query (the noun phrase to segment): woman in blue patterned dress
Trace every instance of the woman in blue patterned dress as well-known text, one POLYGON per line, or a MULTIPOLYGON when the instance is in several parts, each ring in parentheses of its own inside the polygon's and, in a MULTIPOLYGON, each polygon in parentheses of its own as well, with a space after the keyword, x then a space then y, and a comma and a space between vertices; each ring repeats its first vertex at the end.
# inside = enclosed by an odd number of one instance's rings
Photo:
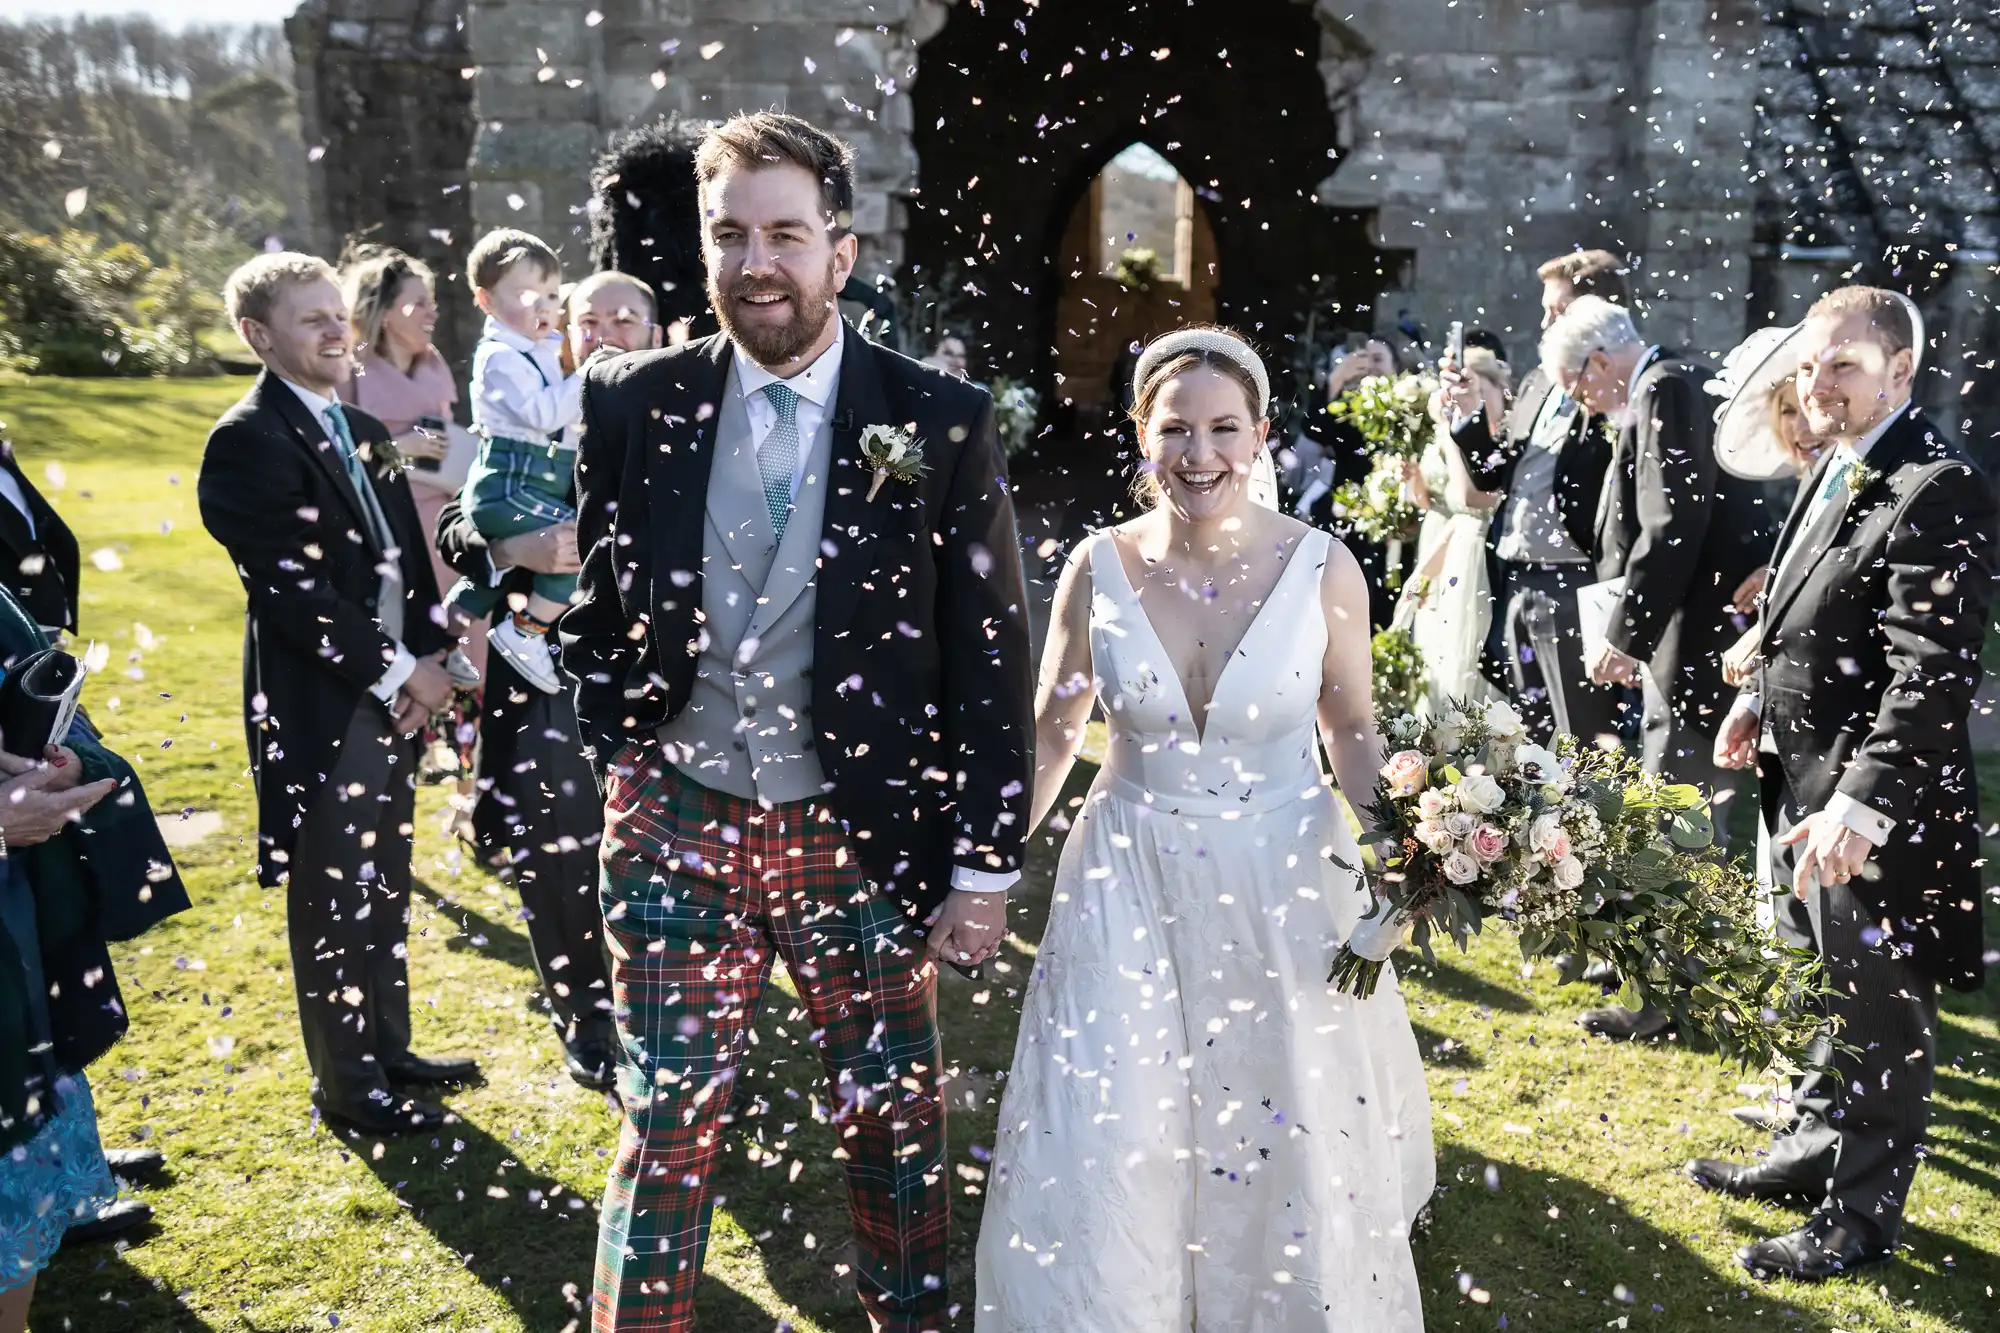
MULTIPOLYGON (((190 904, 132 768, 105 747, 81 714, 60 744, 31 757, 10 753, 8 739, 0 736, 0 1333, 24 1330, 37 1275, 54 1254, 71 1222, 90 1219, 117 1192, 100 1143, 85 1068, 123 1035, 126 1021, 107 941, 127 940, 190 904)), ((4 589, 0 589, 0 677, 48 643, 42 632, 4 589)))

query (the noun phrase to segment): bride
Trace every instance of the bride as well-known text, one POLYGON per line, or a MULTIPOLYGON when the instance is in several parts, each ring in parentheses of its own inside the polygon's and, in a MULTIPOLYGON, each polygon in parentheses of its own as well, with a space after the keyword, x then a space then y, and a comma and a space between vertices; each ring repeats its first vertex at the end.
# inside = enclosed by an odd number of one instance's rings
POLYGON ((1362 1001, 1327 986, 1329 960, 1368 904, 1355 840, 1320 771, 1319 737, 1345 790, 1371 791, 1383 753, 1372 719, 1367 586, 1341 544, 1253 499, 1253 472, 1268 475, 1266 369, 1241 337, 1220 328, 1190 328, 1157 339, 1138 360, 1132 387, 1152 512, 1083 541, 1058 583, 1038 689, 1035 824, 1050 813, 1069 773, 1094 701, 1109 718, 1109 753, 1064 845, 1050 918, 1026 996, 978 1247, 978 1333, 1089 1329, 1096 1333, 1391 1333, 1422 1328, 1408 1227, 1435 1184, 1428 1100, 1416 1043, 1392 978, 1362 1001))

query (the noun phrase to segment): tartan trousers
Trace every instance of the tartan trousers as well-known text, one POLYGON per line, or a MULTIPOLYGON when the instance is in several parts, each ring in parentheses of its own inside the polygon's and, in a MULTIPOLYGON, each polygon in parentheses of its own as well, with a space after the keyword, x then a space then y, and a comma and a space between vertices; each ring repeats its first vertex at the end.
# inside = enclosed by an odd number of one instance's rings
POLYGON ((592 1333, 681 1333, 694 1327, 694 1297, 715 1204, 708 1180, 726 1129, 723 1119, 775 954, 783 958, 809 1016, 824 1067, 855 1236, 857 1289, 875 1329, 911 1333, 945 1327, 949 1202, 933 969, 899 904, 874 892, 829 810, 813 801, 762 807, 701 786, 664 761, 656 747, 632 744, 619 756, 608 788, 601 885, 620 1047, 618 1087, 625 1117, 603 1207, 592 1306, 592 1333))

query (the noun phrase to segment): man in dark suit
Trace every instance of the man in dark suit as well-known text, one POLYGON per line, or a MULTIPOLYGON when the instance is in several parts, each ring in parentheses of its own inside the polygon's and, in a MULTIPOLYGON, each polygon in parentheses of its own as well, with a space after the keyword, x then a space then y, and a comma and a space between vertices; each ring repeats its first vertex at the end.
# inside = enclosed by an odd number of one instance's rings
POLYGON ((76 634, 80 566, 79 549, 73 533, 38 490, 17 461, 12 440, 0 439, 0 580, 53 641, 62 631, 76 634))
POLYGON ((816 1031, 847 1170, 858 1289, 874 1327, 904 1333, 943 1327, 952 1308, 946 1281, 949 1208, 933 959, 975 965, 997 949, 1027 830, 1033 726, 1025 587, 992 402, 984 390, 869 343, 837 317, 835 300, 854 264, 852 153, 796 117, 762 112, 713 129, 698 151, 710 296, 725 335, 597 363, 586 372, 578 469, 579 598, 559 626, 581 730, 607 783, 602 892, 621 1040, 619 1082, 626 1118, 604 1205, 593 1314, 598 1329, 688 1330, 713 1206, 709 1173, 773 956, 783 957, 816 1031), (920 454, 921 468, 885 465, 890 440, 920 454))
MULTIPOLYGON (((1611 509, 1622 535, 1599 549, 1598 573, 1625 582, 1588 665, 1594 683, 1638 687, 1643 700, 1642 753, 1647 770, 1705 790, 1734 792, 1734 776, 1713 767, 1712 742, 1727 707, 1720 657, 1742 632, 1730 602, 1744 578, 1764 564, 1777 524, 1764 483, 1736 476, 1719 466, 1713 443, 1712 400, 1704 389, 1713 375, 1707 367, 1644 342, 1626 311, 1599 298, 1579 298, 1542 337, 1542 360, 1569 393, 1619 430, 1611 509)), ((1672 1025, 1666 1010, 1611 1005, 1587 1011, 1578 1021, 1591 1033, 1620 1038, 1655 1036, 1672 1025)))
POLYGON ((1811 433, 1829 444, 1782 530, 1760 616, 1760 685, 1737 700, 1714 746, 1717 764, 1758 770, 1779 934, 1822 954, 1831 986, 1822 1038, 1808 1054, 1814 1069, 1794 1085, 1799 1122, 1754 1166, 1699 1158, 1686 1169, 1702 1187, 1746 1198, 1798 1198, 1817 1205, 1804 1228, 1745 1247, 1737 1257, 1755 1275, 1817 1280, 1890 1257, 1923 1141, 1932 1089, 1938 984, 1975 991, 1984 981, 1977 781, 1967 732, 1991 593, 1995 509, 1986 480, 1908 399, 1923 341, 1910 303, 1883 289, 1850 286, 1825 295, 1810 309, 1801 340, 1798 390, 1811 433))
POLYGON ((444 1086, 477 1076, 470 1059, 427 1060, 411 1054, 406 951, 417 728, 450 700, 452 686, 442 662, 449 650, 426 540, 386 427, 336 399, 352 349, 347 312, 330 268, 315 257, 283 253, 260 255, 232 274, 224 293, 230 317, 265 367, 248 394, 219 420, 207 443, 197 489, 203 523, 236 564, 247 595, 244 691, 247 738, 258 801, 260 881, 286 887, 291 952, 314 1105, 325 1118, 375 1134, 430 1128, 443 1123, 444 1108, 409 1094, 411 1088, 444 1086))
MULTIPOLYGON (((1535 736, 1545 740, 1552 729, 1590 739, 1618 731, 1619 693, 1591 683, 1582 650, 1574 590, 1593 581, 1597 514, 1611 447, 1598 417, 1569 398, 1539 365, 1522 378, 1505 422, 1488 422, 1475 377, 1460 374, 1448 355, 1441 364, 1453 422, 1453 436, 1479 489, 1507 494, 1488 531, 1488 564, 1495 609, 1485 657, 1501 671, 1495 683, 1509 692, 1535 736)), ((1595 249, 1561 256, 1539 267, 1545 329, 1579 296, 1594 295, 1622 302, 1627 299, 1625 265, 1612 253, 1595 249)))

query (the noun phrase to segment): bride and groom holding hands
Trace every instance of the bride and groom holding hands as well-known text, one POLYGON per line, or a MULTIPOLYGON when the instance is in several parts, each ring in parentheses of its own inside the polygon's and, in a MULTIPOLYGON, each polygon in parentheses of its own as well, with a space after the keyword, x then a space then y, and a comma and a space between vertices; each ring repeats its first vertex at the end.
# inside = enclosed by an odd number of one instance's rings
POLYGON ((1368 904, 1354 840, 1320 770, 1319 736, 1343 787, 1368 791, 1381 761, 1371 701, 1367 587, 1343 546, 1252 498, 1249 477, 1263 449, 1270 384, 1255 351, 1222 329, 1182 329, 1150 345, 1135 371, 1135 410, 1156 501, 1149 514, 1083 542, 1057 586, 1039 687, 1031 685, 1027 595, 990 397, 866 342, 836 318, 834 299, 856 260, 848 148, 798 118, 764 112, 712 129, 697 158, 710 295, 723 335, 590 369, 578 466, 580 593, 561 630, 583 734, 607 778, 602 897, 620 1030, 623 1127, 604 1207, 591 1319, 596 1330, 690 1329, 731 1093, 774 957, 784 959, 820 1052, 854 1219, 857 1291, 877 1329, 940 1330, 964 1314, 946 1288, 950 1180, 936 1006, 937 964, 974 967, 998 950, 1028 836, 1057 802, 1095 702, 1109 719, 1109 754, 1068 835, 1003 1102, 980 1238, 978 1329, 1419 1329, 1422 1312, 1408 1229, 1434 1182, 1427 1096, 1417 1046, 1393 983, 1360 1000, 1326 986, 1328 961, 1368 904))

